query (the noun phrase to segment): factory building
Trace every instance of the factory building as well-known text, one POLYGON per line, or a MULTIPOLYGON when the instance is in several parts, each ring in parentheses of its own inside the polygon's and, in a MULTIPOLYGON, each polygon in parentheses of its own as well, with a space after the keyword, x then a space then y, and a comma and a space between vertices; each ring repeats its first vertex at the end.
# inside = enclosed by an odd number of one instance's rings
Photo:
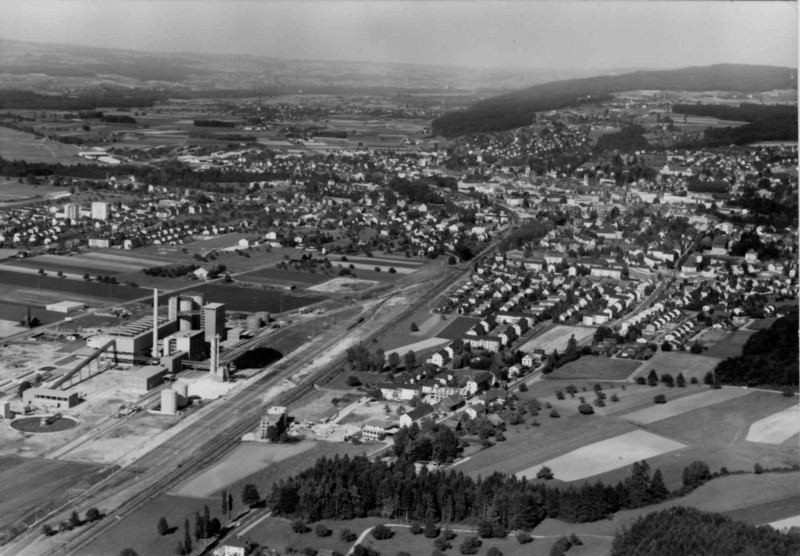
POLYGON ((225 324, 225 305, 221 303, 209 303, 202 307, 201 320, 201 327, 205 332, 205 341, 211 343, 214 338, 218 336, 221 342, 227 339, 225 324))
POLYGON ((259 423, 258 438, 262 440, 268 440, 273 441, 278 439, 285 432, 288 427, 289 422, 287 408, 282 406, 273 406, 268 409, 266 414, 261 419, 259 423))
POLYGON ((162 366, 144 366, 140 368, 126 373, 123 378, 122 387, 124 390, 145 393, 162 384, 167 373, 167 369, 162 366))
POLYGON ((193 361, 198 361, 204 359, 207 351, 205 346, 204 333, 202 330, 180 330, 161 340, 163 346, 161 352, 163 356, 169 356, 181 352, 186 353, 186 359, 193 361))
MULTIPOLYGON (((119 363, 126 364, 133 364, 138 360, 149 357, 152 351, 153 343, 153 318, 146 317, 110 330, 103 335, 90 337, 87 341, 87 347, 98 349, 111 340, 115 340, 116 348, 116 358, 119 363)), ((178 322, 169 320, 163 317, 158 317, 158 338, 164 337, 176 332, 178 328, 178 322)), ((113 357, 114 353, 111 349, 105 357, 113 357)))
POLYGON ((37 407, 41 407, 57 409, 67 409, 73 407, 79 403, 79 395, 75 392, 65 392, 60 390, 56 390, 43 388, 29 388, 23 392, 23 403, 26 405, 30 404, 37 407))
POLYGON ((203 294, 196 292, 187 292, 170 297, 168 301, 168 316, 169 320, 179 320, 180 330, 196 330, 202 328, 201 321, 201 309, 203 305, 203 294))

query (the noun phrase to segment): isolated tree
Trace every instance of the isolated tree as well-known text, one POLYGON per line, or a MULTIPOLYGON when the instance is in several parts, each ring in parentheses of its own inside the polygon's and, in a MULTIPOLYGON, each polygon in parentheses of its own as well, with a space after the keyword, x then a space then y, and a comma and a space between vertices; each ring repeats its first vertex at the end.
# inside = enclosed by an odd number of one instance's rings
POLYGON ((412 322, 410 326, 410 330, 413 332, 415 332, 419 331, 419 329, 416 323, 414 322, 412 322))
POLYGON ((578 406, 579 413, 586 415, 590 415, 595 413, 594 409, 593 408, 590 404, 586 403, 583 403, 578 406))
POLYGON ((564 400, 565 398, 564 393, 560 390, 559 389, 556 393, 556 398, 559 400, 564 400))
POLYGON ((665 373, 661 375, 661 382, 668 386, 669 387, 673 387, 675 383, 674 379, 671 374, 667 373, 665 373))
POLYGON ((56 533, 55 532, 52 527, 48 524, 44 524, 41 530, 43 535, 47 537, 51 536, 56 533))
POLYGON ((122 550, 121 550, 119 554, 119 556, 138 556, 138 553, 132 548, 126 548, 122 550))
POLYGON ((423 532, 423 528, 422 527, 418 522, 415 521, 411 523, 409 530, 412 535, 417 535, 422 533, 423 532))
POLYGON ((760 463, 755 463, 754 466, 754 473, 757 474, 761 474, 765 471, 764 470, 760 463))
POLYGON ((414 350, 409 350, 404 357, 404 361, 406 370, 410 370, 414 368, 416 363, 416 356, 414 350))
POLYGON ((654 398, 654 403, 659 404, 664 404, 667 402, 666 398, 664 394, 657 394, 654 398))
POLYGON ((77 511, 74 510, 71 514, 70 519, 70 525, 73 527, 77 527, 82 525, 82 522, 79 515, 77 511))
POLYGON ((527 532, 523 531, 516 534, 517 541, 521 544, 527 544, 533 541, 533 537, 527 532))
POLYGON ((711 479, 711 474, 709 466, 703 461, 696 460, 683 469, 682 480, 684 488, 690 489, 701 485, 711 479))
POLYGON ((555 409, 552 409, 552 410, 549 415, 552 418, 559 418, 560 416, 559 412, 555 409))
POLYGON ((543 466, 537 473, 536 478, 538 479, 549 480, 553 479, 554 475, 551 469, 547 466, 543 466))
POLYGON ((676 385, 679 387, 686 387, 686 381, 684 375, 681 373, 679 373, 676 378, 676 385))
POLYGON ((658 384, 658 376, 655 370, 656 369, 651 369, 648 375, 647 379, 647 383, 651 386, 657 386, 658 384))
POLYGON ((400 366, 401 362, 401 358, 397 352, 392 352, 388 357, 388 365, 392 370, 396 369, 400 366))
POLYGON ((158 521, 157 528, 159 535, 163 536, 169 534, 170 528, 166 517, 162 516, 158 521))
POLYGON ((468 536, 464 541, 459 548, 460 553, 466 555, 470 555, 477 554, 482 544, 482 542, 478 537, 474 536, 468 536))
POLYGON ((349 528, 343 528, 340 533, 340 540, 344 542, 349 543, 355 541, 357 537, 356 533, 352 532, 349 528))
POLYGON ((234 501, 233 497, 231 493, 229 493, 228 496, 228 514, 232 514, 233 507, 234 501))
POLYGON ((184 541, 183 546, 185 553, 190 553, 192 549, 192 543, 190 531, 189 520, 190 519, 186 518, 184 524, 184 541))
POLYGON ((243 488, 241 499, 242 503, 250 507, 254 506, 260 502, 261 498, 257 488, 254 484, 248 483, 243 488))
POLYGON ((298 518, 292 522, 292 528, 295 533, 302 534, 309 532, 311 530, 308 526, 303 520, 298 518))
POLYGON ((85 515, 86 521, 91 523, 97 521, 102 517, 99 511, 96 507, 93 507, 88 509, 85 515))
POLYGON ((318 537, 326 537, 331 536, 332 532, 328 527, 323 524, 318 524, 315 528, 315 532, 318 537))
POLYGON ((713 385, 715 378, 714 374, 712 371, 708 371, 704 376, 704 384, 709 385, 713 385))

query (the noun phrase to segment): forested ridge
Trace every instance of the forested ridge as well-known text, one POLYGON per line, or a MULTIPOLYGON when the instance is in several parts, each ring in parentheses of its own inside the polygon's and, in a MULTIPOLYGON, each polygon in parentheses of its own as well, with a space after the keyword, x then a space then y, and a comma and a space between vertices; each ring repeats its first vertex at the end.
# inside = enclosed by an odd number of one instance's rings
POLYGON ((530 124, 535 113, 563 108, 589 102, 600 102, 609 98, 610 93, 641 89, 698 91, 715 90, 746 92, 797 88, 795 69, 782 67, 727 64, 721 64, 704 67, 693 67, 675 70, 655 71, 641 71, 615 76, 609 75, 544 83, 504 95, 480 101, 467 110, 448 113, 433 121, 432 126, 435 133, 448 137, 462 135, 466 133, 500 131, 530 124))
POLYGON ((758 556, 787 556, 800 554, 800 534, 780 532, 768 526, 757 526, 732 520, 722 515, 684 507, 674 507, 661 511, 652 513, 640 518, 629 527, 624 527, 616 536, 612 545, 612 556, 673 556, 680 555, 703 556, 733 556, 737 555, 758 556))
MULTIPOLYGON (((659 469, 652 474, 646 462, 635 463, 630 478, 613 486, 597 483, 557 488, 499 473, 475 480, 458 471, 430 472, 423 468, 418 474, 412 461, 402 459, 394 463, 372 462, 364 456, 337 458, 322 458, 311 468, 274 485, 266 503, 276 515, 298 516, 310 521, 326 519, 350 519, 369 516, 410 520, 489 524, 497 531, 529 530, 548 517, 575 523, 601 520, 621 509, 643 507, 666 499, 672 495, 665 486, 659 469)), ((696 487, 712 477, 708 467, 696 461, 685 474, 685 485, 680 494, 696 487)))
POLYGON ((724 384, 751 386, 791 387, 796 389, 798 385, 799 362, 798 343, 798 307, 793 307, 788 314, 776 320, 769 329, 761 330, 753 334, 744 345, 741 356, 728 358, 720 362, 715 370, 716 378, 724 384))

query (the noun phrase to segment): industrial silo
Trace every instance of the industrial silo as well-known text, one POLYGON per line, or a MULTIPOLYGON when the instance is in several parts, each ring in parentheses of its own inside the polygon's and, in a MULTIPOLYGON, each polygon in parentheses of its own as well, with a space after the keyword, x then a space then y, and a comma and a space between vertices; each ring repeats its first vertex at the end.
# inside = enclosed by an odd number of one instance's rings
POLYGON ((172 387, 177 394, 177 403, 179 408, 185 407, 188 403, 188 384, 184 382, 175 382, 172 387))
POLYGON ((262 320, 261 316, 257 315, 252 315, 247 317, 246 322, 246 328, 251 331, 255 331, 260 329, 262 325, 262 320))
MULTIPOLYGON (((182 315, 180 318, 180 331, 192 330, 192 323, 193 317, 190 315, 182 315)), ((192 312, 193 308, 193 301, 190 299, 181 298, 180 303, 180 313, 188 313, 192 312)))
POLYGON ((173 414, 177 413, 178 406, 177 401, 178 393, 174 390, 166 389, 161 391, 161 412, 168 414, 173 414))

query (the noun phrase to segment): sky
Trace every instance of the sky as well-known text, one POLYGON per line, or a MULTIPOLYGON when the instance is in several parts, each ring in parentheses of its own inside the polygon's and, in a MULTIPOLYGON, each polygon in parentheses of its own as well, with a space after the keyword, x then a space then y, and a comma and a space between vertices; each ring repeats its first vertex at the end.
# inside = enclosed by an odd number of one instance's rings
POLYGON ((798 67, 798 8, 796 2, 654 1, 443 1, 229 0, 3 0, 0 12, 0 38, 163 52, 234 53, 282 58, 543 69, 580 69, 669 68, 725 63, 748 63, 798 67))

